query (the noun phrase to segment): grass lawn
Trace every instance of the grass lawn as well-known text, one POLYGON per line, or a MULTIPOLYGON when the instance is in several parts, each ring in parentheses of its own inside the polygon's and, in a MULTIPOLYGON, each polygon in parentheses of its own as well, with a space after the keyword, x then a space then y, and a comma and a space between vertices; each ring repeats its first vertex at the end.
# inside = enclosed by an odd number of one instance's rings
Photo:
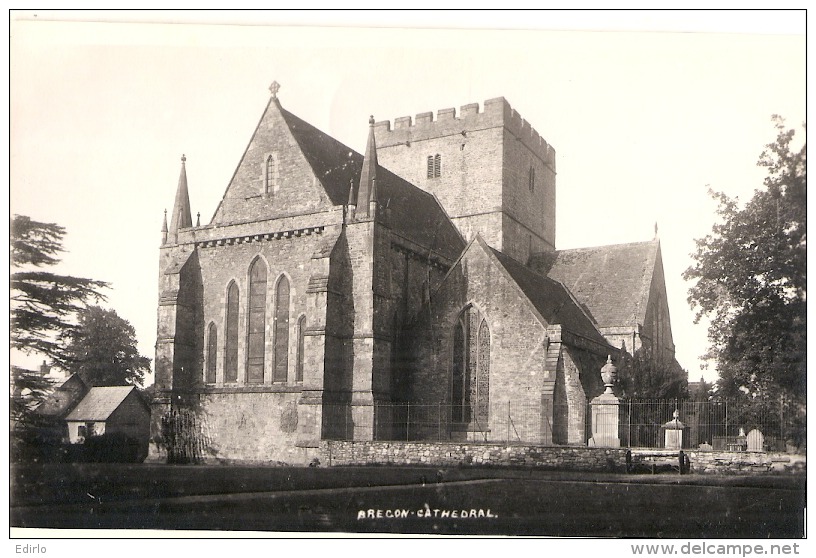
POLYGON ((442 470, 438 480, 436 469, 403 467, 337 468, 285 468, 83 464, 12 468, 11 525, 19 527, 129 529, 195 529, 244 531, 479 534, 506 535, 745 538, 801 537, 804 531, 805 477, 723 477, 663 475, 598 475, 524 470, 463 468, 442 470))

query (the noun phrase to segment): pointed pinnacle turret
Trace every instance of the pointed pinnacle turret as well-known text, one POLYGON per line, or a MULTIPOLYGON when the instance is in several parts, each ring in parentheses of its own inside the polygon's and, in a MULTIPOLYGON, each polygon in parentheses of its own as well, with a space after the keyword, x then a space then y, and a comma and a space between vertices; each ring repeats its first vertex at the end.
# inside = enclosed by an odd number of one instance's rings
POLYGON ((348 204, 350 206, 355 206, 356 204, 356 198, 354 194, 354 185, 353 180, 350 180, 350 186, 348 204))
POLYGON ((369 216, 369 204, 376 201, 375 183, 376 179, 376 172, 378 164, 377 160, 376 143, 374 129, 374 117, 370 115, 369 124, 369 133, 359 184, 357 201, 358 215, 365 211, 365 216, 369 216))
POLYGON ((186 160, 186 156, 182 155, 181 162, 182 162, 180 174, 170 226, 170 232, 175 241, 177 237, 177 233, 180 228, 187 228, 192 227, 192 221, 187 183, 186 169, 185 164, 186 160))
POLYGON ((162 244, 166 244, 167 240, 168 232, 167 215, 167 211, 165 208, 164 212, 162 230, 161 228, 162 238, 162 244))

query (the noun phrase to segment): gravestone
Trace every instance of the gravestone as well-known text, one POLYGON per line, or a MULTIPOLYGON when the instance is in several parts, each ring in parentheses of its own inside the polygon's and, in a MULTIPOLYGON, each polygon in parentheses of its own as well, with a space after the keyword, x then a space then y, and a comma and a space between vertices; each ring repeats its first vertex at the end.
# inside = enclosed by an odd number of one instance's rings
POLYGON ((752 429, 747 435, 747 451, 752 451, 759 452, 764 451, 764 437, 762 433, 756 429, 752 429))

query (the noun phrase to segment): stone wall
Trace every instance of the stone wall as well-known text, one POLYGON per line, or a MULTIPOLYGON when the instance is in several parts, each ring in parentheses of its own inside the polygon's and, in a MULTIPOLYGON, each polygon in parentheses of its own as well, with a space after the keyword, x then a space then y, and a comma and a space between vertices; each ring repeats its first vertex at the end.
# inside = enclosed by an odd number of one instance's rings
POLYGON ((283 387, 259 386, 254 391, 244 390, 236 391, 219 390, 202 396, 199 418, 202 423, 207 445, 206 459, 258 462, 282 462, 292 464, 307 464, 307 452, 296 446, 297 428, 300 416, 297 401, 300 394, 299 390, 287 390, 283 387))
POLYGON ((320 443, 321 463, 332 466, 389 464, 394 465, 467 466, 520 466, 566 470, 608 472, 625 465, 625 450, 578 447, 555 447, 516 445, 460 443, 386 442, 325 441, 320 443))
MULTIPOLYGON (((370 465, 421 465, 450 467, 455 466, 511 466, 570 471, 603 472, 624 472, 626 463, 626 448, 553 447, 517 445, 458 443, 322 441, 320 445, 320 462, 329 466, 370 465)), ((804 456, 792 457, 785 454, 749 452, 705 451, 685 451, 691 463, 691 473, 702 474, 757 474, 794 471, 804 469, 804 456)), ((664 453, 670 457, 674 453, 645 449, 647 453, 664 453)))

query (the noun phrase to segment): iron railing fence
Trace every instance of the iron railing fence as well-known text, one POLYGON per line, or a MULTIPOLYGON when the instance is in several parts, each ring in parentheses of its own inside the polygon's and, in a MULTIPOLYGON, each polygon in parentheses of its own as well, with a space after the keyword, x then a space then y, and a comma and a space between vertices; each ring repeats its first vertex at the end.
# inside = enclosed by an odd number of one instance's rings
POLYGON ((748 434, 755 430, 761 434, 761 445, 766 449, 784 450, 785 437, 790 425, 782 410, 748 408, 740 402, 725 400, 713 400, 701 401, 670 399, 622 399, 618 405, 618 427, 621 446, 655 448, 666 447, 666 430, 682 429, 682 448, 710 447, 717 450, 746 450, 748 445, 748 434), (675 424, 675 410, 678 414, 675 424))
POLYGON ((708 447, 725 450, 746 450, 748 445, 748 434, 754 430, 761 431, 764 449, 785 450, 784 441, 790 425, 790 417, 783 412, 747 410, 743 405, 725 400, 698 401, 671 399, 622 399, 616 404, 617 412, 594 413, 591 401, 576 401, 551 405, 511 401, 491 402, 489 407, 475 408, 452 404, 381 403, 358 405, 343 403, 324 404, 322 408, 323 438, 336 440, 424 441, 548 445, 588 445, 596 433, 614 430, 617 417, 617 437, 621 447, 666 448, 666 429, 682 429, 682 448, 708 447))
POLYGON ((547 414, 542 412, 541 405, 525 404, 506 401, 492 404, 480 412, 462 405, 402 403, 376 403, 372 405, 323 404, 323 435, 325 439, 346 440, 420 441, 528 443, 537 444, 552 442, 552 425, 547 414))

